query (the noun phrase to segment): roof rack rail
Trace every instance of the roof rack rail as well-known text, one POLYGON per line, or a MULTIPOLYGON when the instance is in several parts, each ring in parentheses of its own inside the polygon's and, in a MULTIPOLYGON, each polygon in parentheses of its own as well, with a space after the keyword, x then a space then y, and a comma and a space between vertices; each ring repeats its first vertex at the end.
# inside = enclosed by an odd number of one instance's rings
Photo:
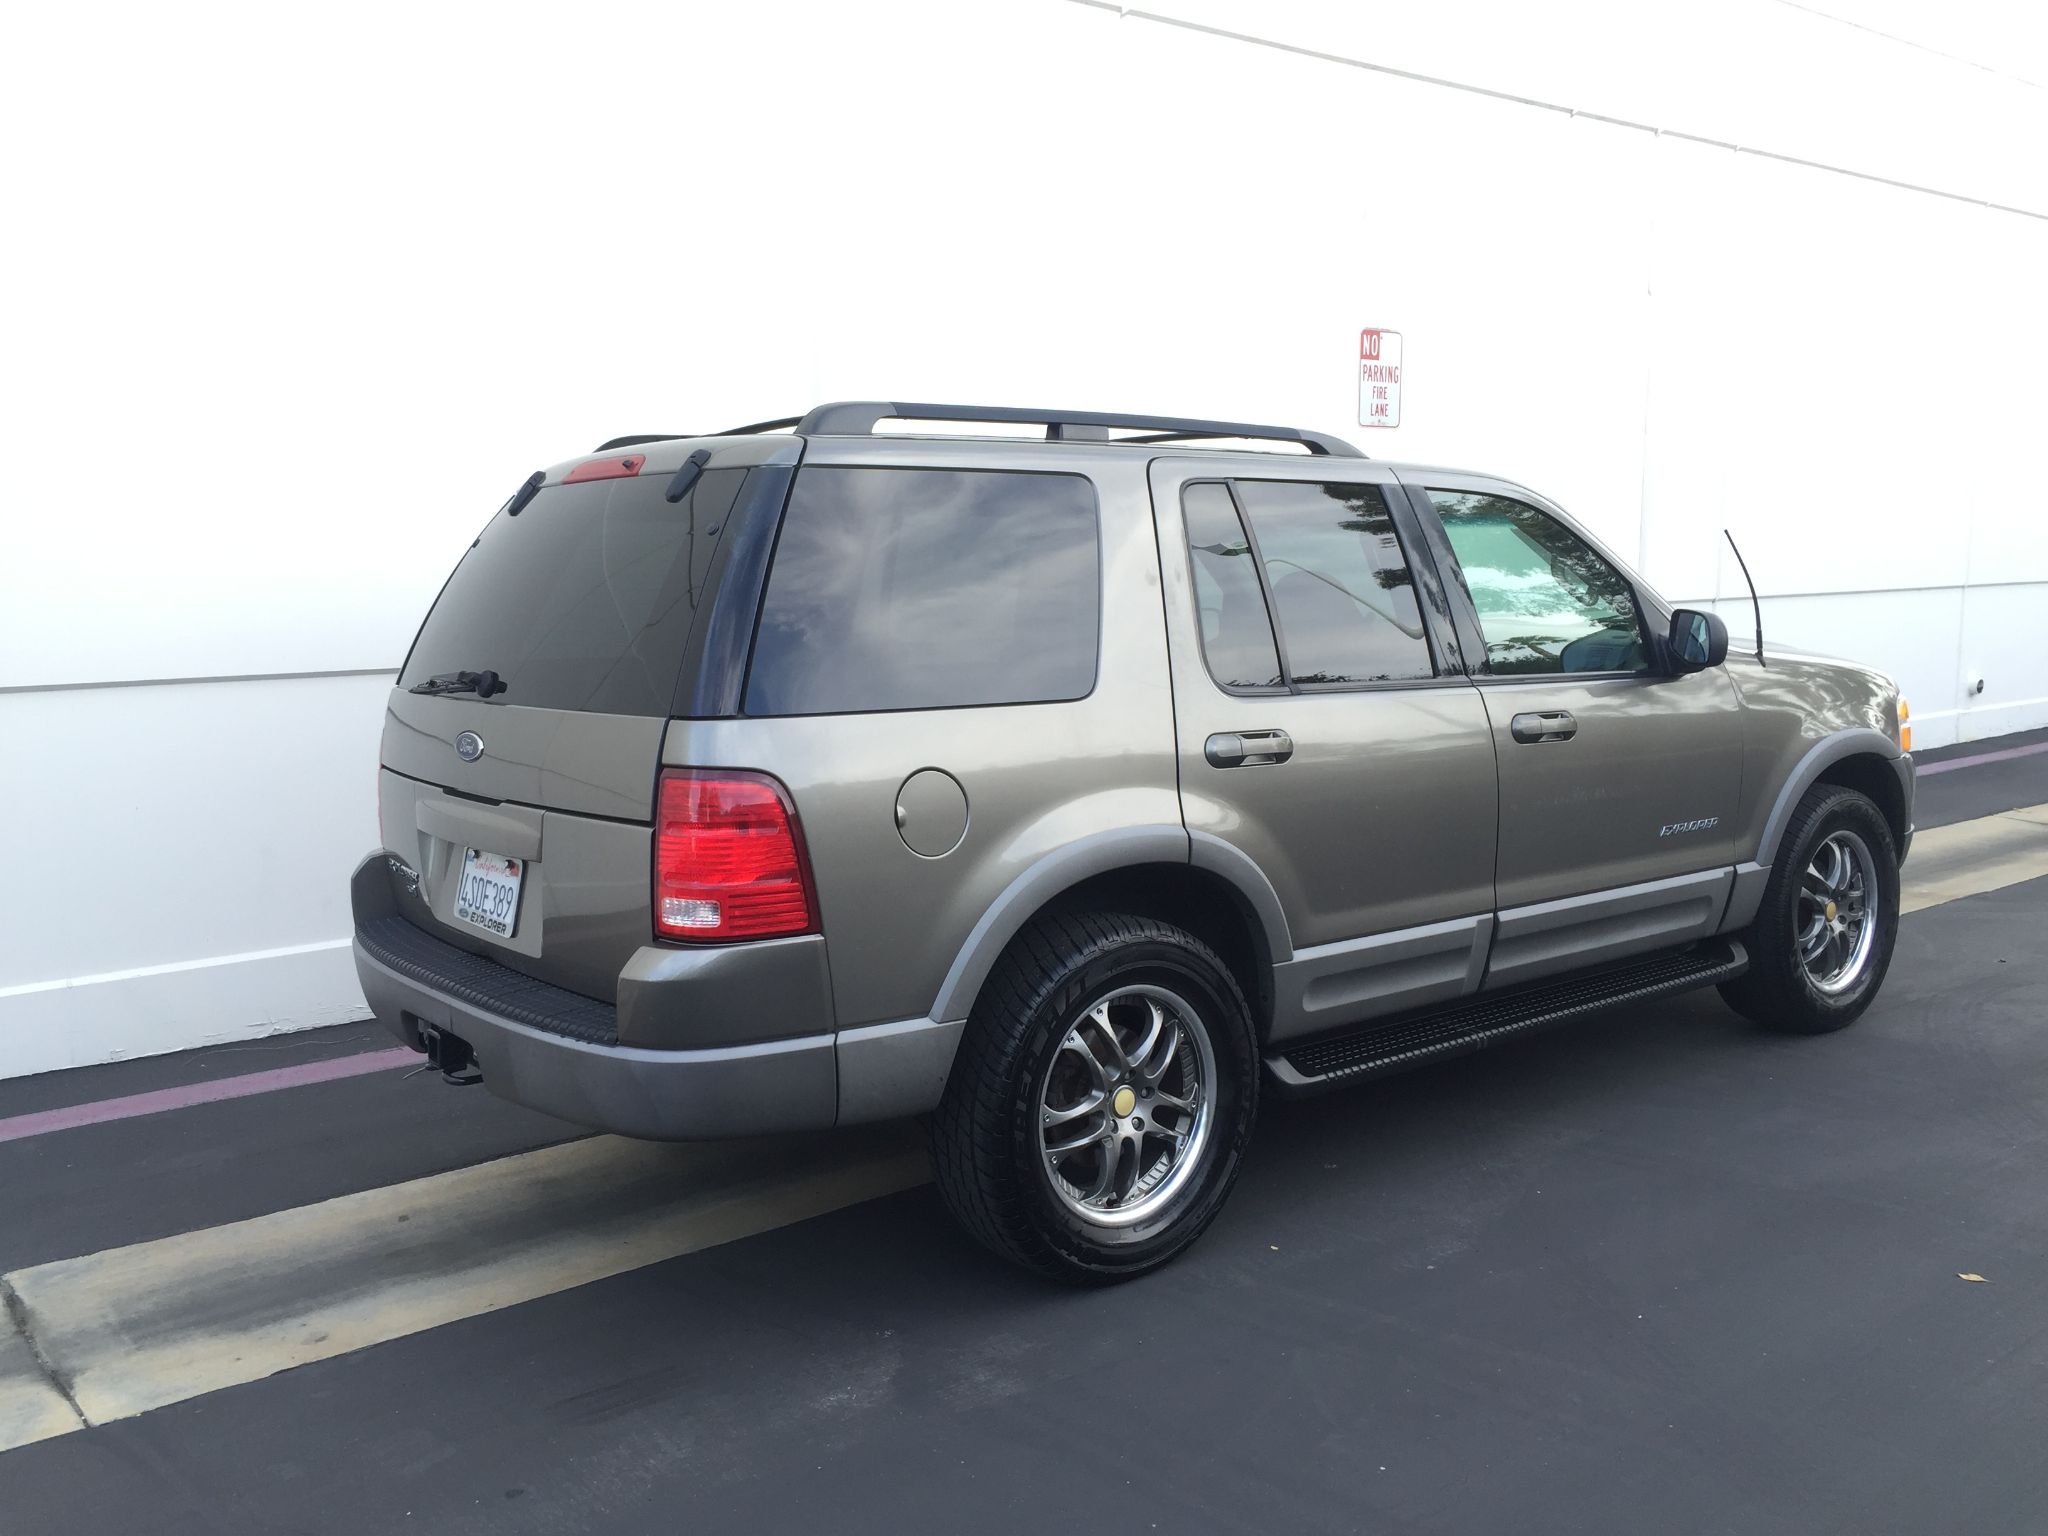
POLYGON ((602 443, 593 451, 600 453, 657 442, 681 440, 693 437, 750 435, 778 430, 795 428, 802 418, 787 417, 745 425, 705 434, 681 433, 630 435, 614 438, 602 443))
POLYGON ((753 423, 720 431, 709 435, 723 436, 750 435, 795 428, 799 425, 802 417, 785 417, 753 423))
POLYGON ((1365 457, 1354 445, 1325 433, 1280 426, 1161 416, 904 402, 833 402, 814 408, 794 424, 797 434, 872 436, 878 422, 890 418, 971 423, 1044 424, 1048 441, 1109 441, 1109 428, 1126 429, 1155 434, 1135 441, 1168 441, 1210 438, 1238 438, 1295 442, 1307 447, 1312 454, 1356 458, 1365 457))
POLYGON ((777 418, 706 434, 680 433, 625 435, 605 441, 593 451, 601 453, 653 443, 703 436, 738 436, 790 429, 799 434, 871 436, 879 421, 890 419, 1045 425, 1047 441, 1108 442, 1111 427, 1141 434, 1121 440, 1136 443, 1164 443, 1224 438, 1296 442, 1318 455, 1361 458, 1366 457, 1351 443, 1322 432, 1274 425, 1116 413, 1059 411, 1006 407, 981 407, 931 403, 862 401, 827 403, 800 417, 777 418))

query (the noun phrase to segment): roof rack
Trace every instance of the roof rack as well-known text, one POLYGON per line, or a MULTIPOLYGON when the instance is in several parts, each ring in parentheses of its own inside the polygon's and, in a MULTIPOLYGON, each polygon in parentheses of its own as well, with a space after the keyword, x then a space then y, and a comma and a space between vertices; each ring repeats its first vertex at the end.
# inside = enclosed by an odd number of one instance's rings
POLYGON ((871 436, 878 422, 887 419, 1045 425, 1047 441, 1108 441, 1111 427, 1153 434, 1127 441, 1160 442, 1214 438, 1235 438, 1297 442, 1316 455, 1358 458, 1365 457, 1354 445, 1324 433, 1288 427, 1225 421, 1128 414, 903 402, 858 401, 829 403, 813 409, 794 424, 797 434, 871 436))
POLYGON ((879 421, 890 419, 1044 425, 1048 441, 1109 442, 1112 427, 1142 434, 1121 440, 1136 443, 1161 443, 1226 438, 1296 442, 1316 455, 1357 458, 1366 457, 1352 444, 1324 433, 1281 426, 1200 419, 1097 412, 1080 412, 902 402, 833 402, 813 408, 807 415, 754 423, 709 434, 654 434, 621 436, 601 443, 595 451, 600 453, 652 443, 701 436, 749 435, 792 428, 798 434, 872 436, 879 421))
POLYGON ((600 453, 657 442, 681 440, 701 436, 726 436, 749 435, 797 427, 801 418, 789 417, 754 423, 707 434, 682 433, 630 435, 614 438, 602 443, 593 451, 600 453))

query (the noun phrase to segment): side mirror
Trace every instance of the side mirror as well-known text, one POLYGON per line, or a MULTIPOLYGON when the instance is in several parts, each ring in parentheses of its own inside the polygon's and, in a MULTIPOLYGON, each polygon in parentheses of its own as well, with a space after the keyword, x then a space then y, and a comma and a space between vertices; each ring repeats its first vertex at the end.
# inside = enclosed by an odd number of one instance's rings
POLYGON ((1728 648, 1728 633, 1725 623, 1714 613, 1681 608, 1673 613, 1668 636, 1668 652, 1672 670, 1682 675, 1721 665, 1725 660, 1728 648))

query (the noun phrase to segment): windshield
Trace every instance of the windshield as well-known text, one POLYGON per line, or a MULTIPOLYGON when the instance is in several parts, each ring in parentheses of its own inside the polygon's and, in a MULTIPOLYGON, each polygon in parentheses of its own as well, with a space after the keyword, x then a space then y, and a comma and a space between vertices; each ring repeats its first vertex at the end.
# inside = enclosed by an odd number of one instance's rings
POLYGON ((718 535, 747 471, 737 468, 707 470, 679 504, 665 501, 668 475, 599 480, 544 488, 515 516, 499 513, 466 553, 426 619, 398 682, 405 689, 461 673, 494 672, 499 684, 493 702, 549 709, 667 717, 671 710, 686 641, 718 535))

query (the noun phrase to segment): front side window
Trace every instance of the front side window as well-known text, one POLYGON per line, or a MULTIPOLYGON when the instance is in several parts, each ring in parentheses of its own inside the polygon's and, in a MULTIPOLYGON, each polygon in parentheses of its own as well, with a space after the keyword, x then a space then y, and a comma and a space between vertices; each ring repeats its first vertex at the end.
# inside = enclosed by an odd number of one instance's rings
POLYGON ((1257 545, 1278 622, 1289 682, 1300 687, 1381 683, 1433 678, 1435 672, 1413 581, 1381 489, 1374 485, 1293 481, 1238 481, 1233 484, 1257 545))
POLYGON ((767 581, 745 695, 745 711, 756 716, 846 713, 1074 700, 1090 694, 1095 678, 1100 610, 1096 500, 1092 483, 1081 475, 895 468, 806 467, 796 475, 767 581))
POLYGON ((1496 675, 1642 671, 1647 664, 1639 613, 1631 584, 1615 567, 1557 520, 1526 503, 1495 495, 1431 489, 1428 493, 1439 515, 1474 606, 1486 644, 1488 671, 1496 675))

